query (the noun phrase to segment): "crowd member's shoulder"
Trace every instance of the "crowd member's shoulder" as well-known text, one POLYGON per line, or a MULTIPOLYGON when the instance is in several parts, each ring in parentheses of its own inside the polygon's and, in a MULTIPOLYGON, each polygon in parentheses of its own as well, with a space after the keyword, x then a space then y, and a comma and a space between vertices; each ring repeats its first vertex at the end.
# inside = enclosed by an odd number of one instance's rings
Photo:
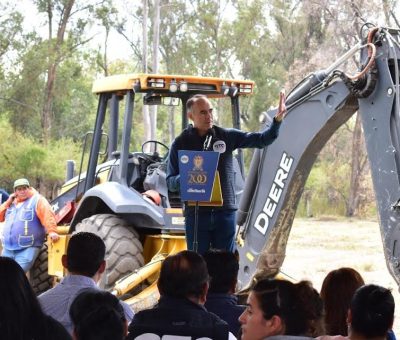
POLYGON ((46 315, 45 317, 48 337, 47 340, 72 340, 71 336, 61 323, 56 320, 50 316, 46 315))
POLYGON ((318 340, 348 340, 349 338, 345 336, 339 335, 332 336, 328 335, 324 335, 316 338, 318 340))

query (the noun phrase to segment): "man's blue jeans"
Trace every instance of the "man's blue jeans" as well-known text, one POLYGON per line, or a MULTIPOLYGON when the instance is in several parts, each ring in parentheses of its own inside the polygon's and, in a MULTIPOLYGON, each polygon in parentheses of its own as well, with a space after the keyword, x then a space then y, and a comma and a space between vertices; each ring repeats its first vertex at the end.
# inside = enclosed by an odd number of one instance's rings
MULTIPOLYGON (((205 208, 199 207, 198 212, 198 250, 197 248, 198 253, 203 254, 210 248, 228 250, 226 251, 234 252, 236 248, 235 244, 236 222, 236 211, 234 210, 205 208)), ((193 243, 194 239, 195 217, 195 208, 190 208, 185 211, 186 239, 188 250, 194 250, 193 243)))
POLYGON ((26 273, 30 270, 34 263, 40 251, 40 247, 29 247, 19 250, 10 250, 3 248, 2 255, 2 256, 11 258, 13 259, 21 266, 25 273, 26 273))

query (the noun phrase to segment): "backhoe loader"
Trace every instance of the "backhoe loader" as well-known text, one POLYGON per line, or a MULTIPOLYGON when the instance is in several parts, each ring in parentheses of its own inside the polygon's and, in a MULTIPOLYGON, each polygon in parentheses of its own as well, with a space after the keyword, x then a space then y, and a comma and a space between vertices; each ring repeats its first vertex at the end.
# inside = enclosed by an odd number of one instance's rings
MULTIPOLYGON (((309 173, 318 154, 334 132, 357 112, 361 116, 376 199, 384 252, 388 269, 396 281, 400 282, 400 156, 400 30, 382 27, 367 26, 362 32, 360 42, 327 68, 309 75, 288 94, 286 102, 288 112, 276 141, 264 149, 255 149, 245 181, 243 155, 240 149, 236 156, 236 193, 240 202, 237 218, 237 246, 240 258, 239 285, 244 288, 251 284, 253 277, 260 275, 273 276, 278 274, 285 257, 285 251, 294 216, 309 173), (361 66, 353 75, 342 70, 347 61, 357 55, 361 66)), ((185 248, 184 229, 180 199, 168 192, 165 179, 165 164, 168 148, 165 142, 150 141, 138 152, 131 152, 130 147, 137 128, 132 123, 136 98, 141 93, 145 106, 180 101, 182 129, 187 126, 185 103, 193 94, 202 93, 215 100, 230 99, 233 127, 240 128, 241 114, 239 99, 252 93, 254 89, 254 82, 227 79, 164 75, 125 75, 109 77, 95 82, 93 90, 99 97, 97 116, 91 147, 87 170, 65 184, 63 193, 52 203, 61 221, 68 225, 59 249, 49 249, 49 274, 62 276, 59 261, 71 232, 80 230, 93 231, 102 237, 107 245, 108 266, 103 285, 118 295, 126 297, 134 308, 143 308, 154 303, 158 297, 155 283, 162 260, 167 256, 185 248), (110 112, 109 126, 108 161, 98 165, 101 140, 106 111, 110 112), (119 107, 123 99, 125 104, 121 141, 117 144, 119 107), (145 150, 148 143, 152 146, 151 152, 145 150), (158 199, 150 198, 149 189, 158 199)), ((266 112, 260 130, 270 125, 275 109, 266 112)))

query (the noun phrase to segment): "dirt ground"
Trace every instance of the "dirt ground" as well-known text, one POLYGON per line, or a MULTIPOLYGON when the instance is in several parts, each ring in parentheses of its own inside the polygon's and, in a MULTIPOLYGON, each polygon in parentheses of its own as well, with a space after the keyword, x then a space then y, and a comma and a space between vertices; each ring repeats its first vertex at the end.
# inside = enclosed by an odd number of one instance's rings
POLYGON ((344 266, 352 267, 361 273, 366 283, 374 283, 392 289, 396 304, 396 317, 393 329, 398 337, 400 333, 400 296, 397 284, 387 270, 383 252, 379 226, 377 221, 364 221, 352 219, 347 220, 327 219, 295 219, 287 246, 287 254, 281 272, 297 280, 306 279, 311 281, 316 289, 320 290, 325 275, 330 271, 344 266))

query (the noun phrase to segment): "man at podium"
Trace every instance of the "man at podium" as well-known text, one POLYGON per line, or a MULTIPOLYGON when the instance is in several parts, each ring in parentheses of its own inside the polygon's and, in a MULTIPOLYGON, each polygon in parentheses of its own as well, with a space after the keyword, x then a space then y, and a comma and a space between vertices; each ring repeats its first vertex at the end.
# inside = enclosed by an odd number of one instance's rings
MULTIPOLYGON (((198 206, 197 227, 198 252, 203 255, 209 248, 222 249, 233 252, 236 250, 234 238, 236 229, 236 217, 237 203, 235 198, 234 185, 233 151, 238 148, 262 148, 270 144, 277 138, 281 122, 286 114, 285 99, 284 93, 281 91, 278 109, 270 127, 262 132, 246 132, 239 130, 222 128, 213 124, 213 111, 212 104, 205 95, 195 95, 188 100, 186 105, 188 117, 193 123, 186 128, 173 142, 170 149, 168 161, 167 176, 168 189, 172 192, 180 192, 180 182, 178 150, 216 151, 220 154, 217 168, 220 179, 222 195, 222 206, 198 206)), ((196 208, 185 202, 184 210, 187 248, 193 251, 193 246, 195 226, 195 214, 196 208)))

